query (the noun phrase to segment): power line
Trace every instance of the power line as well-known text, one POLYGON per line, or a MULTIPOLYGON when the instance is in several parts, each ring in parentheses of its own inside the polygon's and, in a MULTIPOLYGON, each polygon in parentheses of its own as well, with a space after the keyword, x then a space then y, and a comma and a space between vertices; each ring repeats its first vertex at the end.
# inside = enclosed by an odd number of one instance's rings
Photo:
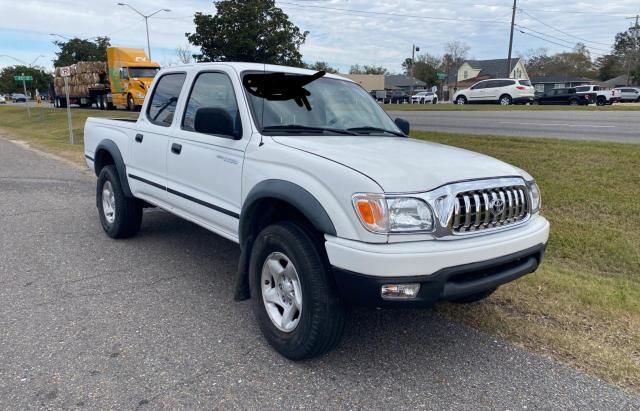
MULTIPOLYGON (((521 29, 518 29, 519 32, 528 36, 533 37, 546 42, 549 43, 560 46, 564 48, 569 48, 569 46, 551 40, 526 32, 521 29)), ((603 56, 606 54, 598 53, 590 53, 590 55, 597 56, 603 56)))
MULTIPOLYGON (((569 44, 567 47, 571 47, 576 46, 574 45, 576 44, 569 40, 565 40, 565 39, 548 34, 541 32, 535 30, 528 27, 521 25, 517 24, 515 25, 519 27, 546 37, 547 37, 560 41, 565 42, 569 44)), ((610 50, 597 48, 598 47, 589 47, 589 49, 593 50, 602 51, 608 53, 610 52, 610 50)))
POLYGON ((510 24, 507 22, 501 22, 493 20, 469 19, 465 19, 441 17, 436 17, 420 15, 402 14, 396 13, 369 11, 363 10, 342 8, 294 3, 293 2, 279 1, 279 3, 298 7, 305 9, 311 8, 316 9, 328 10, 337 12, 361 14, 374 16, 395 17, 418 19, 425 20, 444 21, 467 22, 471 22, 493 24, 510 24))
POLYGON ((525 10, 520 8, 519 10, 526 15, 547 27, 548 27, 558 32, 567 36, 572 37, 585 43, 605 45, 606 46, 610 46, 610 44, 606 44, 604 43, 587 40, 569 33, 561 30, 553 26, 552 26, 541 20, 532 15, 525 10))

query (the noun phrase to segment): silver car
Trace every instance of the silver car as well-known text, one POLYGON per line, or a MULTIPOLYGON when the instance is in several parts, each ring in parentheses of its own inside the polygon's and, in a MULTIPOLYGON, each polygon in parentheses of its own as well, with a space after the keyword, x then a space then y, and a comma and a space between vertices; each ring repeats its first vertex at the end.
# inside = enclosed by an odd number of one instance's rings
POLYGON ((620 92, 620 96, 619 101, 624 102, 640 102, 640 88, 634 87, 622 87, 614 89, 620 92))

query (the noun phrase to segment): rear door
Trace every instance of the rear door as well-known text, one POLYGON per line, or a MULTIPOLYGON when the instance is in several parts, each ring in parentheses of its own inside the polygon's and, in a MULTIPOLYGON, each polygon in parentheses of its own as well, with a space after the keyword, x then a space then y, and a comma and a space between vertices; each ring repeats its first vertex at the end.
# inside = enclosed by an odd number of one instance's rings
POLYGON ((167 161, 168 195, 172 203, 180 213, 230 239, 236 240, 241 206, 242 170, 245 150, 251 135, 250 119, 245 105, 242 110, 240 104, 245 104, 240 81, 234 71, 224 65, 214 69, 194 73, 191 90, 184 103, 183 114, 167 149, 167 161))
POLYGON ((503 81, 499 80, 488 80, 485 89, 483 100, 490 101, 497 101, 500 95, 501 89, 504 83, 503 81))
POLYGON ((166 165, 168 144, 177 104, 186 76, 184 72, 164 73, 158 80, 145 110, 137 124, 137 129, 130 142, 131 152, 131 160, 127 167, 127 171, 132 192, 135 196, 161 206, 166 206, 166 165))

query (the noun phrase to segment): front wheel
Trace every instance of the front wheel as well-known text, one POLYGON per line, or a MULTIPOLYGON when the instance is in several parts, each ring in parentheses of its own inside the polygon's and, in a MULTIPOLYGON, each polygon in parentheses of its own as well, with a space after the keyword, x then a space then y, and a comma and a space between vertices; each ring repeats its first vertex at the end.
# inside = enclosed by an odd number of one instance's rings
POLYGON ((284 222, 266 227, 257 237, 251 252, 250 267, 250 281, 253 309, 261 331, 271 346, 283 356, 292 360, 301 360, 321 355, 333 349, 339 342, 344 331, 346 312, 340 299, 321 247, 308 230, 293 222, 284 222))
POLYGON ((97 203, 101 225, 107 235, 113 238, 126 238, 134 236, 140 229, 142 218, 142 207, 139 201, 134 198, 126 197, 122 188, 115 166, 110 165, 104 167, 100 172, 97 183, 97 203))
POLYGON ((463 105, 467 103, 467 101, 465 97, 463 96, 458 96, 456 100, 456 104, 461 105, 463 105))
POLYGON ((132 96, 130 95, 128 95, 127 100, 127 109, 130 111, 135 111, 135 104, 132 96))
POLYGON ((574 99, 572 99, 571 101, 570 99, 569 105, 572 106, 578 106, 579 104, 578 100, 574 99))
POLYGON ((596 101, 596 105, 599 106, 603 106, 607 103, 606 99, 602 98, 598 98, 596 101))

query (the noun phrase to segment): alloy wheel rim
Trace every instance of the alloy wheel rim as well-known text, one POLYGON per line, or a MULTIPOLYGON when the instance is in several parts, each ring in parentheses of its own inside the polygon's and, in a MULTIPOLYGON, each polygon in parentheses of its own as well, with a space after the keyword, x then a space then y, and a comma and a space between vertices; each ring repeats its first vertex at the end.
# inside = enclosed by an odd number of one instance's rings
POLYGON ((266 259, 263 265, 261 276, 261 286, 264 306, 271 321, 279 330, 288 333, 294 331, 298 325, 301 317, 303 299, 299 277, 294 265, 288 257, 280 252, 272 252, 266 259))
POLYGON ((102 193, 102 203, 103 213, 105 218, 109 224, 113 224, 115 220, 115 197, 112 185, 110 181, 106 181, 103 186, 102 193))

